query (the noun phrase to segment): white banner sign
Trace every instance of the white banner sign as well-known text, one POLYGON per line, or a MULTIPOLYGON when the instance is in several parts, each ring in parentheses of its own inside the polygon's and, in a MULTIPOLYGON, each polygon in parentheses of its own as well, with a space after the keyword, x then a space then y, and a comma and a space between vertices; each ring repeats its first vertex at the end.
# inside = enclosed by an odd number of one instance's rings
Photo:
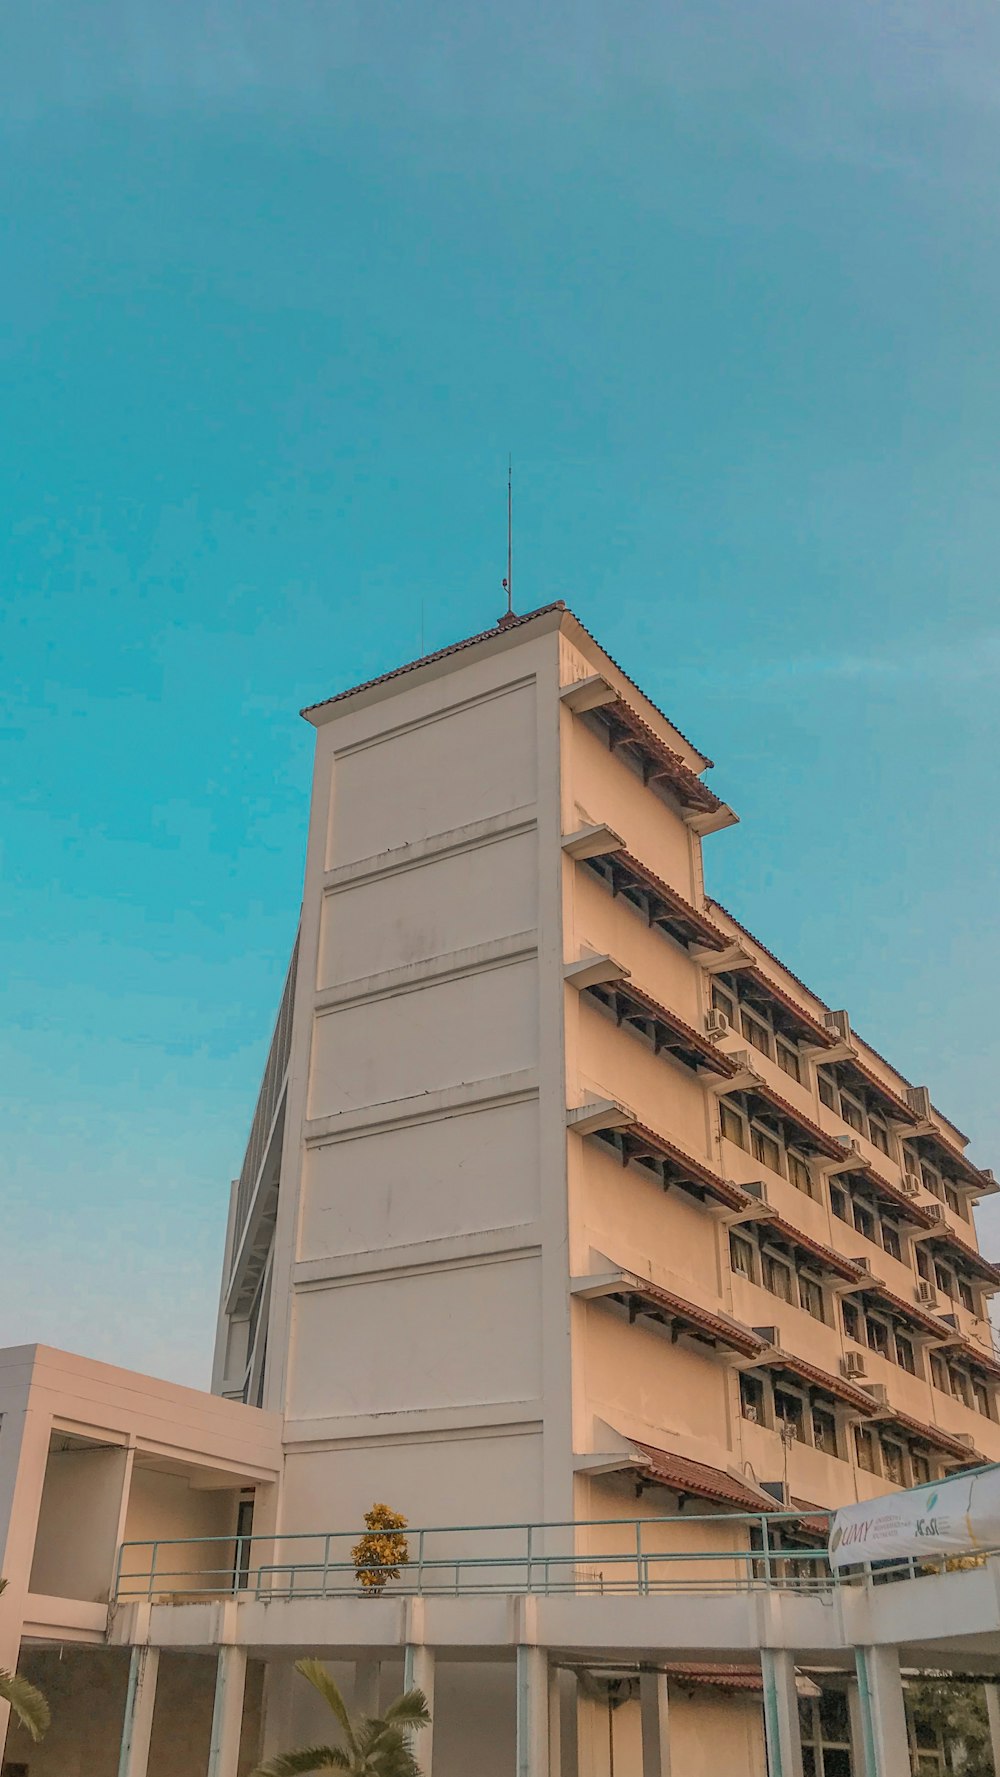
POLYGON ((829 1552, 832 1568, 910 1556, 965 1555, 987 1548, 1000 1548, 1000 1464, 984 1470, 839 1509, 832 1518, 829 1552))

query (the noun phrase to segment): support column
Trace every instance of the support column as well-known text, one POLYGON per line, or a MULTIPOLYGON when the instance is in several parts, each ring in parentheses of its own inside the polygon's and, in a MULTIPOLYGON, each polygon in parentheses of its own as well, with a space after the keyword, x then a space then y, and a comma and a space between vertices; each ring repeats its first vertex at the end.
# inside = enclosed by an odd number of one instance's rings
POLYGON ((642 1777, 671 1777, 671 1763, 669 1725, 668 1685, 667 1674, 643 1671, 639 1676, 642 1756, 642 1777))
POLYGON ((849 1680, 847 1686, 847 1694, 849 1721, 851 1768, 855 1777, 866 1777, 866 1763, 865 1738, 858 1682, 856 1677, 849 1680))
POLYGON ((423 1777, 431 1777, 433 1746, 433 1720, 435 1704, 435 1655, 433 1650, 421 1644, 408 1643, 405 1648, 404 1659, 404 1693, 418 1687, 424 1694, 432 1720, 429 1726, 415 1730, 412 1736, 413 1752, 423 1777))
POLYGON ((118 1773, 118 1777, 146 1777, 159 1662, 159 1650, 148 1646, 134 1646, 131 1651, 129 1677, 124 1714, 118 1773))
POLYGON ((243 1714, 246 1673, 246 1655, 242 1648, 229 1645, 220 1648, 217 1661, 217 1671, 208 1768, 208 1777, 237 1777, 243 1714))
POLYGON ((353 1700, 354 1713, 370 1718, 378 1716, 379 1697, 380 1662, 376 1659, 359 1659, 355 1665, 353 1700))
POLYGON ((898 1652, 891 1646, 867 1646, 855 1648, 860 1710, 865 1758, 866 1777, 911 1777, 908 1738, 898 1652))
POLYGON ((785 1650, 761 1649, 761 1662, 764 1690, 764 1711, 768 1777, 802 1777, 802 1753, 793 1655, 785 1650))
POLYGON ((516 1658, 516 1777, 548 1777, 549 1741, 549 1692, 547 1655, 544 1649, 521 1644, 517 1647, 516 1658))
POLYGON ((988 1719, 992 1759, 996 1777, 1000 1777, 1000 1687, 995 1683, 986 1683, 984 1688, 988 1719))

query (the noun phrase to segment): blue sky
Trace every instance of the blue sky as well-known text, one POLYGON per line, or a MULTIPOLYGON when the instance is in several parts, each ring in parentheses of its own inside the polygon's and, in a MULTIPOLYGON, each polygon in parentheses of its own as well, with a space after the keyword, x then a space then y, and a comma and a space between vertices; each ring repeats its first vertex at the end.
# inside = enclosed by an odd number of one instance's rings
MULTIPOLYGON (((36 0, 0 25, 0 454, 3 723, 2 1080, 4 1263, 0 1344, 38 1338, 192 1381, 206 1380, 227 1190, 240 1156, 298 909, 311 749, 300 705, 492 621, 500 611, 506 451, 514 451, 517 489, 516 603, 523 609, 562 596, 718 764, 713 781, 744 819, 708 844, 710 886, 969 1131, 980 1161, 998 1160, 997 548, 1000 278, 998 16, 987 4, 758 4, 516 0, 502 8, 297 0, 36 0)), ((1000 1213, 985 1209, 985 1246, 1000 1253, 1000 1213)))

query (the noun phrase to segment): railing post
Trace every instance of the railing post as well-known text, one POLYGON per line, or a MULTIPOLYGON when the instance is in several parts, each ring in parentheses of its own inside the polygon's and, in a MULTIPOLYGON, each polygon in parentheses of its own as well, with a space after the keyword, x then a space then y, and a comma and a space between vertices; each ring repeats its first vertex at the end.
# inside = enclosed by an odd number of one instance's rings
POLYGON ((322 1593, 324 1597, 327 1595, 330 1555, 331 1537, 330 1533, 327 1533, 324 1540, 324 1559, 322 1585, 322 1593))
POLYGON ((636 1538, 636 1555, 637 1589, 640 1594, 645 1595, 648 1591, 648 1575, 644 1570, 644 1562, 642 1546, 642 1520, 637 1518, 635 1522, 636 1538))
POLYGON ((154 1542, 152 1546, 152 1553, 150 1563, 150 1568, 148 1590, 147 1597, 151 1601, 154 1595, 156 1566, 158 1554, 159 1542, 154 1542))
POLYGON ((425 1533, 424 1529, 419 1529, 418 1538, 417 1579, 418 1591, 423 1592, 423 1575, 425 1540, 425 1533))
POLYGON ((526 1551, 526 1583, 525 1588, 529 1593, 532 1589, 532 1570, 533 1526, 529 1524, 527 1528, 526 1551))
POLYGON ((766 1585, 770 1588, 773 1582, 773 1573, 768 1521, 766 1515, 762 1514, 760 1519, 761 1527, 764 1576, 766 1585))

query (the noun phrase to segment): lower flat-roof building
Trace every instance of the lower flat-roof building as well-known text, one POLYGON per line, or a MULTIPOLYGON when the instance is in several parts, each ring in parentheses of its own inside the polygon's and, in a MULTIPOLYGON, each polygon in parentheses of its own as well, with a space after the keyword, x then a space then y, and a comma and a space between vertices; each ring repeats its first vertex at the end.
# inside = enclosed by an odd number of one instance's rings
MULTIPOLYGON (((823 1510, 1000 1457, 996 1359, 987 1302, 1000 1274, 977 1249, 974 1203, 997 1188, 972 1161, 960 1131, 707 892, 702 841, 737 819, 704 780, 709 763, 562 605, 552 605, 342 694, 304 713, 317 729, 301 920, 240 1178, 232 1190, 213 1384, 211 1483, 168 1468, 230 1543, 205 1544, 248 1624, 248 1593, 266 1565, 272 1628, 278 1590, 316 1626, 312 1644, 335 1654, 329 1573, 351 1566, 336 1537, 332 1553, 312 1533, 354 1531, 375 1499, 417 1525, 573 1525, 539 1533, 515 1587, 613 1592, 615 1553, 665 1583, 669 1556, 696 1555, 690 1584, 722 1574, 759 1578, 758 1547, 800 1549, 822 1536, 823 1510), (218 1439, 243 1438, 244 1468, 219 1456, 218 1439)), ((673 1632, 656 1650, 612 1637, 600 1660, 579 1647, 566 1666, 584 1672, 559 1757, 566 1773, 650 1777, 652 1718, 637 1665, 664 1671, 674 1702, 675 1777, 764 1771, 759 1646, 733 1632, 700 1645, 673 1632)), ((472 1657, 439 1674, 434 1770, 539 1773, 541 1751, 513 1745, 519 1700, 530 1693, 483 1627, 472 1657)), ((139 1594, 175 1597, 175 1631, 207 1588, 182 1550, 175 1586, 131 1555, 141 1582, 119 1591, 118 1626, 141 1641, 139 1594)), ((305 1729, 307 1700, 272 1659, 264 1688, 265 1745, 305 1729)), ((118 1482, 128 1445, 102 1451, 101 1488, 119 1489, 112 1543, 141 1541, 118 1482)), ((414 1626, 383 1627, 384 1685, 414 1626)), ((439 1544, 433 1562, 470 1560, 469 1545, 439 1544)), ((42 1500, 42 1525, 52 1522, 54 1479, 42 1500)))

